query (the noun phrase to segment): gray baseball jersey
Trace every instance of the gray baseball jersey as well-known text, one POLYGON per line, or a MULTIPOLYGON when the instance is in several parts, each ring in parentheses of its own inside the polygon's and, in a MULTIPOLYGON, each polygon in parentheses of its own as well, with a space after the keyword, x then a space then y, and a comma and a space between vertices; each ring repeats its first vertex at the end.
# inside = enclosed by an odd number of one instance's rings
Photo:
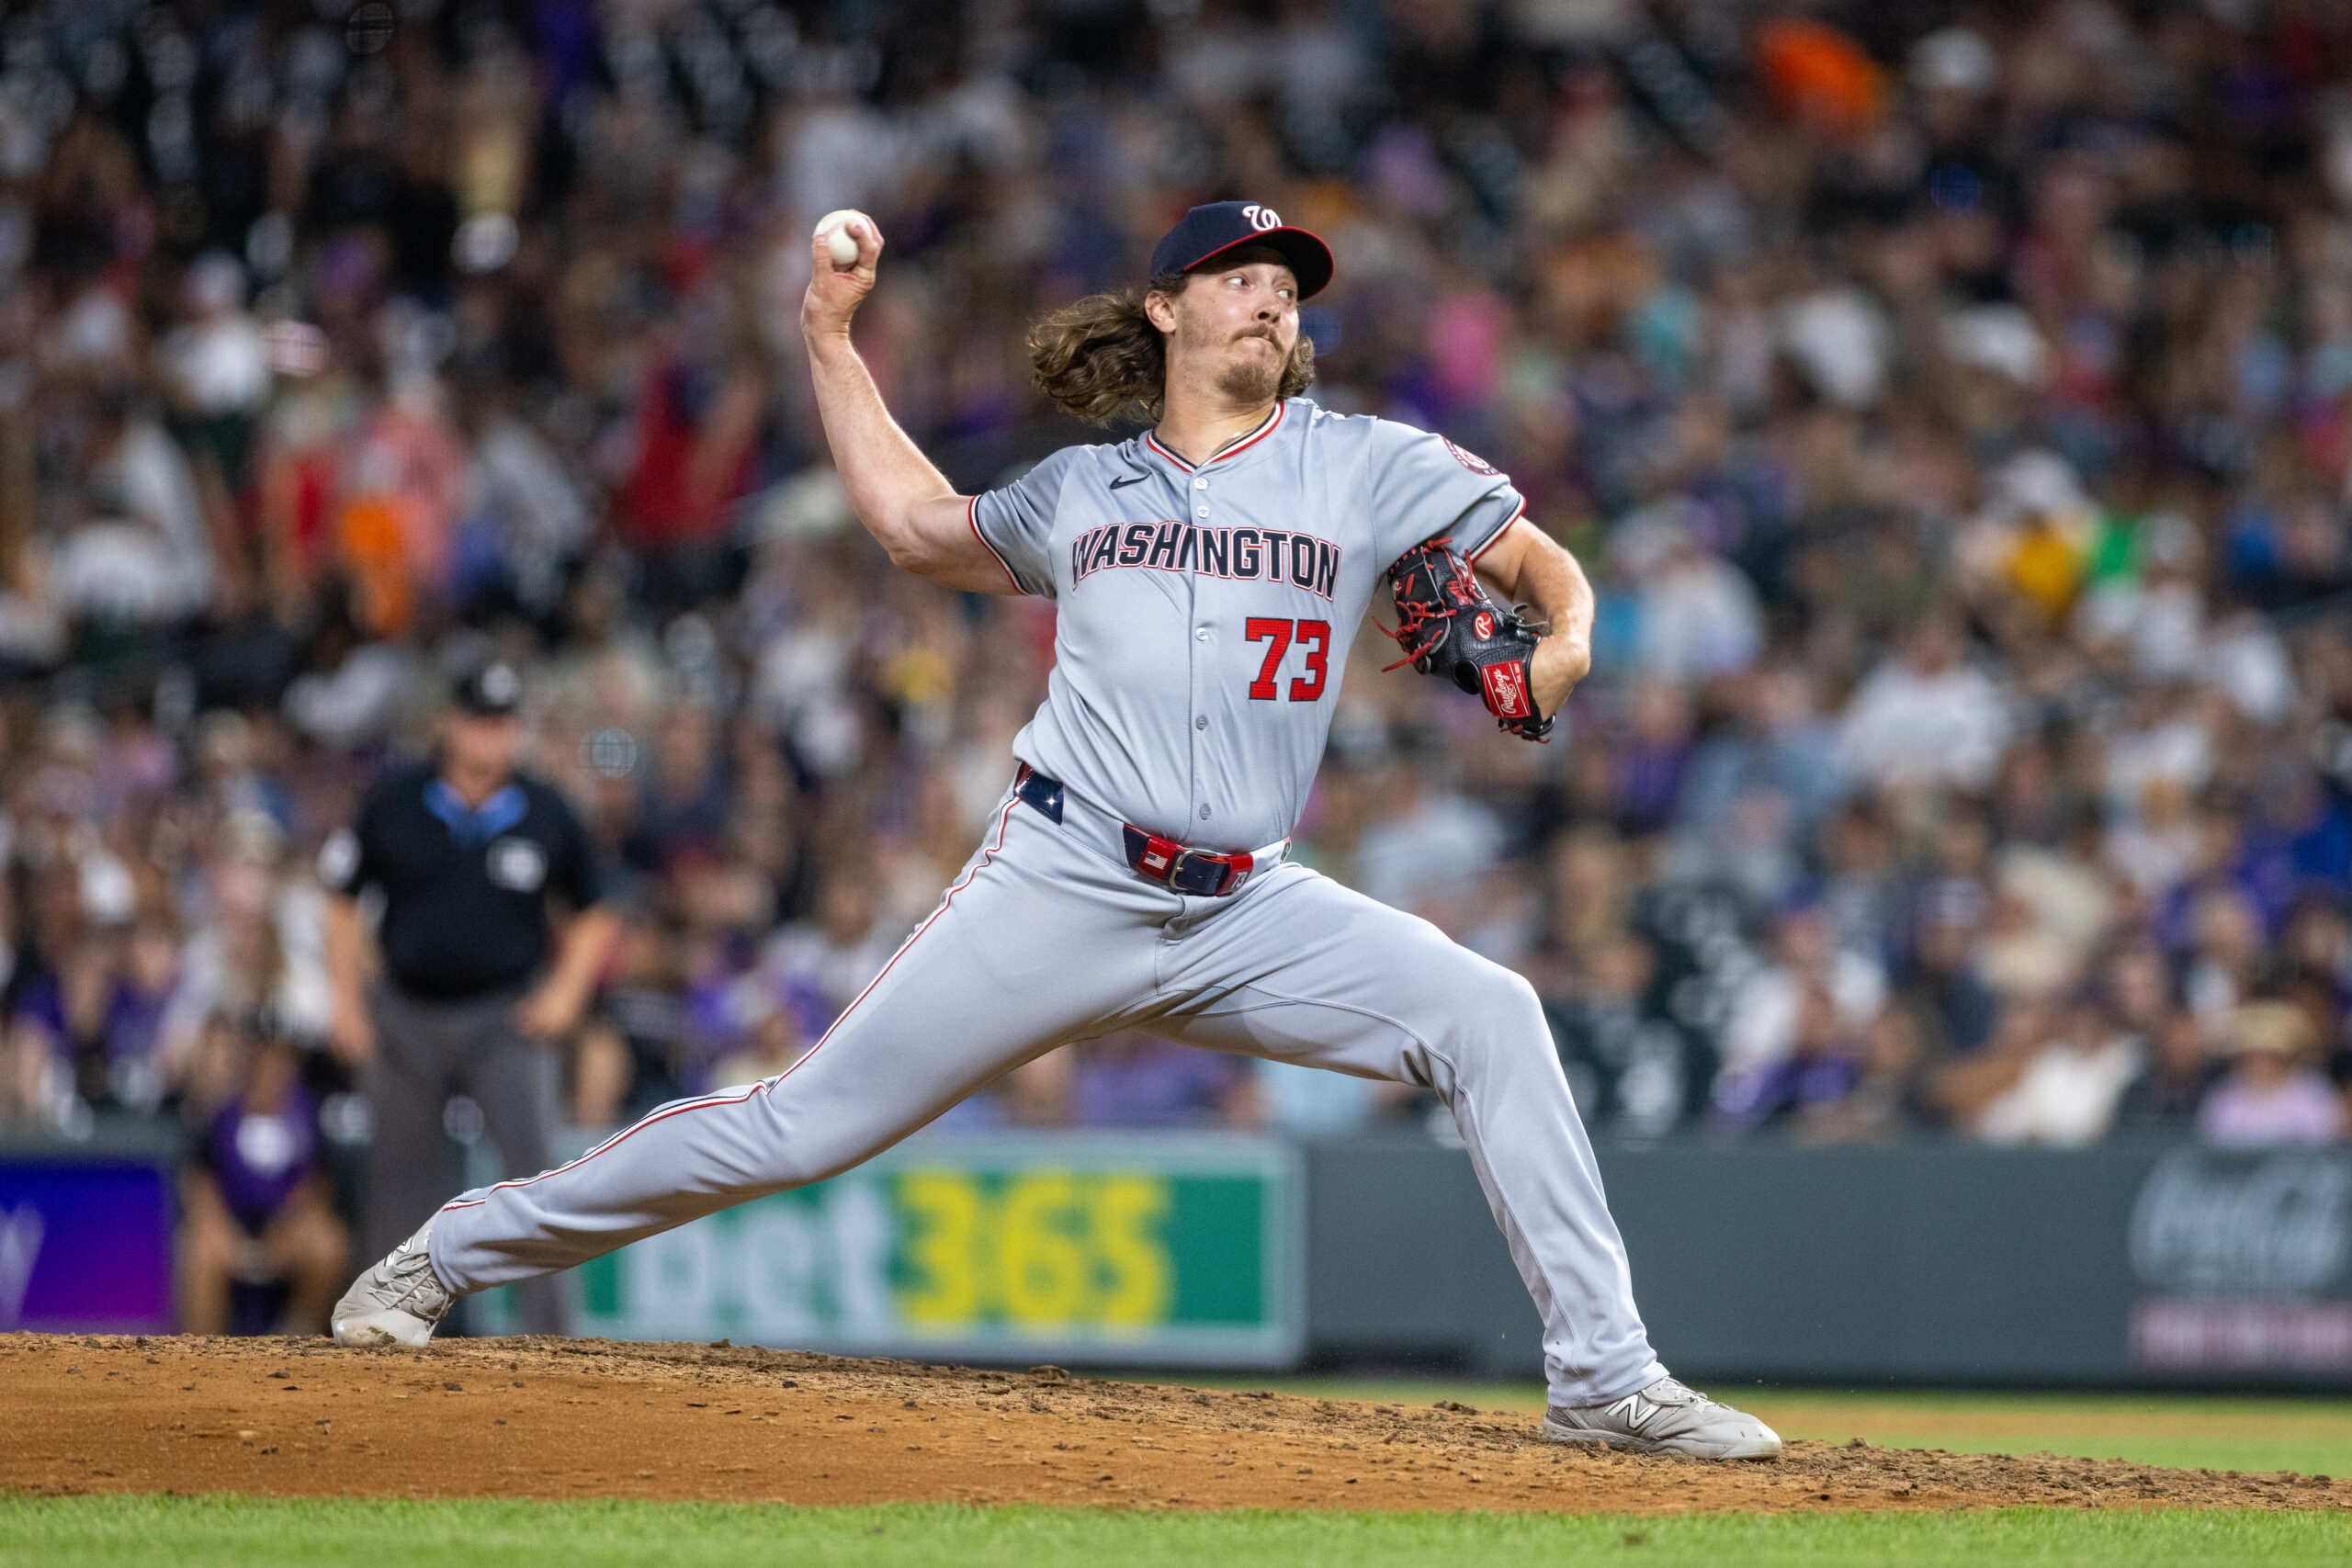
POLYGON ((1505 476, 1445 439, 1381 418, 1340 415, 1296 398, 1277 404, 1263 424, 1196 468, 1146 434, 1119 444, 1069 447, 1046 458, 1015 485, 974 498, 971 524, 1020 590, 1057 601, 1057 658, 1045 704, 1013 746, 1019 759, 1139 827, 1201 848, 1245 851, 1288 837, 1304 807, 1322 756, 1348 650, 1377 584, 1406 549, 1440 536, 1474 560, 1524 509, 1505 476))
POLYGON ((1015 746, 1024 761, 1065 785, 1050 807, 1009 789, 982 844, 932 915, 794 1067, 753 1086, 666 1105, 565 1167, 461 1195, 433 1219, 426 1251, 442 1283, 461 1293, 539 1276, 742 1201, 838 1174, 915 1131, 967 1095, 1057 1045, 1134 1027, 1201 1046, 1425 1087, 1444 1098, 1539 1314, 1554 1403, 1587 1406, 1620 1398, 1663 1376, 1634 1304, 1625 1254, 1536 996, 1525 979, 1449 941, 1436 927, 1277 856, 1227 897, 1186 897, 1130 870, 1122 839, 1127 823, 1205 849, 1256 849, 1288 836, 1318 764, 1347 647, 1379 576, 1409 546, 1442 535, 1475 555, 1519 514, 1521 500, 1498 472, 1441 440, 1379 420, 1337 417, 1295 400, 1205 464, 1189 466, 1150 438, 1057 453, 1013 487, 975 500, 969 521, 1020 588, 1058 601, 1057 660, 1047 701, 1015 746))

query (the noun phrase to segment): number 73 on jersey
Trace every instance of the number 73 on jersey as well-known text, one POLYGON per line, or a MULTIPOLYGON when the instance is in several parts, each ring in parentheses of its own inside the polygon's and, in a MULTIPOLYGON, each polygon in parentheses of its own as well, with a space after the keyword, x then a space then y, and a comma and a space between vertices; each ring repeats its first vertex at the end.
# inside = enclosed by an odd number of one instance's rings
POLYGON ((1270 643, 1258 674, 1248 689, 1251 700, 1271 701, 1278 699, 1278 675, 1286 653, 1295 639, 1305 652, 1305 673, 1290 681, 1286 697, 1293 702, 1312 702, 1322 696, 1327 682, 1330 626, 1327 621, 1249 617, 1245 626, 1246 641, 1270 643))

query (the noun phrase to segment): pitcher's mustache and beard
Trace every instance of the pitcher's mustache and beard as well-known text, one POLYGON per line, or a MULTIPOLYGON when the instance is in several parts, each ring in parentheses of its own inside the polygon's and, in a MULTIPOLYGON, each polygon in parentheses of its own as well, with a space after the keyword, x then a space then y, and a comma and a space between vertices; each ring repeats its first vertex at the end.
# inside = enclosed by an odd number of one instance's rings
POLYGON ((1219 376, 1218 389, 1237 402, 1252 403, 1271 401, 1275 398, 1287 360, 1280 339, 1270 328, 1253 327, 1237 333, 1231 341, 1234 344, 1251 338, 1264 339, 1277 352, 1271 357, 1252 356, 1229 360, 1219 376))

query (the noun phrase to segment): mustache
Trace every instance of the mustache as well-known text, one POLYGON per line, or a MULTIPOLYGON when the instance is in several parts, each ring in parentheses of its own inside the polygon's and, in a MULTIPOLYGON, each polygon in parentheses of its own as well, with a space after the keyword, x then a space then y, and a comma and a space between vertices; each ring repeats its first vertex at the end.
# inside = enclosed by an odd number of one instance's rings
POLYGON ((1236 333, 1233 341, 1237 343, 1250 338, 1261 338, 1279 347, 1281 344, 1279 337, 1271 328, 1261 327, 1251 327, 1236 333))

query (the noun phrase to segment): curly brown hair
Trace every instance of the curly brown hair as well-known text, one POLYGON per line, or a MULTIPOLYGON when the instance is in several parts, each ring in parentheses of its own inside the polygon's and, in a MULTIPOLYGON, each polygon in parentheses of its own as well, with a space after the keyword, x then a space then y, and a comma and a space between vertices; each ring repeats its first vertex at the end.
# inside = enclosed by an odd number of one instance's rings
MULTIPOLYGON (((1026 339, 1037 387, 1066 411, 1086 423, 1102 425, 1124 416, 1156 423, 1165 410, 1166 338, 1146 315, 1145 301, 1151 294, 1181 295, 1193 275, 1170 273, 1155 276, 1146 288, 1091 296, 1046 315, 1031 330, 1026 339)), ((1302 331, 1282 372, 1276 396, 1286 399, 1302 393, 1315 379, 1314 344, 1302 331)), ((1282 259, 1269 249, 1267 259, 1282 259)))

